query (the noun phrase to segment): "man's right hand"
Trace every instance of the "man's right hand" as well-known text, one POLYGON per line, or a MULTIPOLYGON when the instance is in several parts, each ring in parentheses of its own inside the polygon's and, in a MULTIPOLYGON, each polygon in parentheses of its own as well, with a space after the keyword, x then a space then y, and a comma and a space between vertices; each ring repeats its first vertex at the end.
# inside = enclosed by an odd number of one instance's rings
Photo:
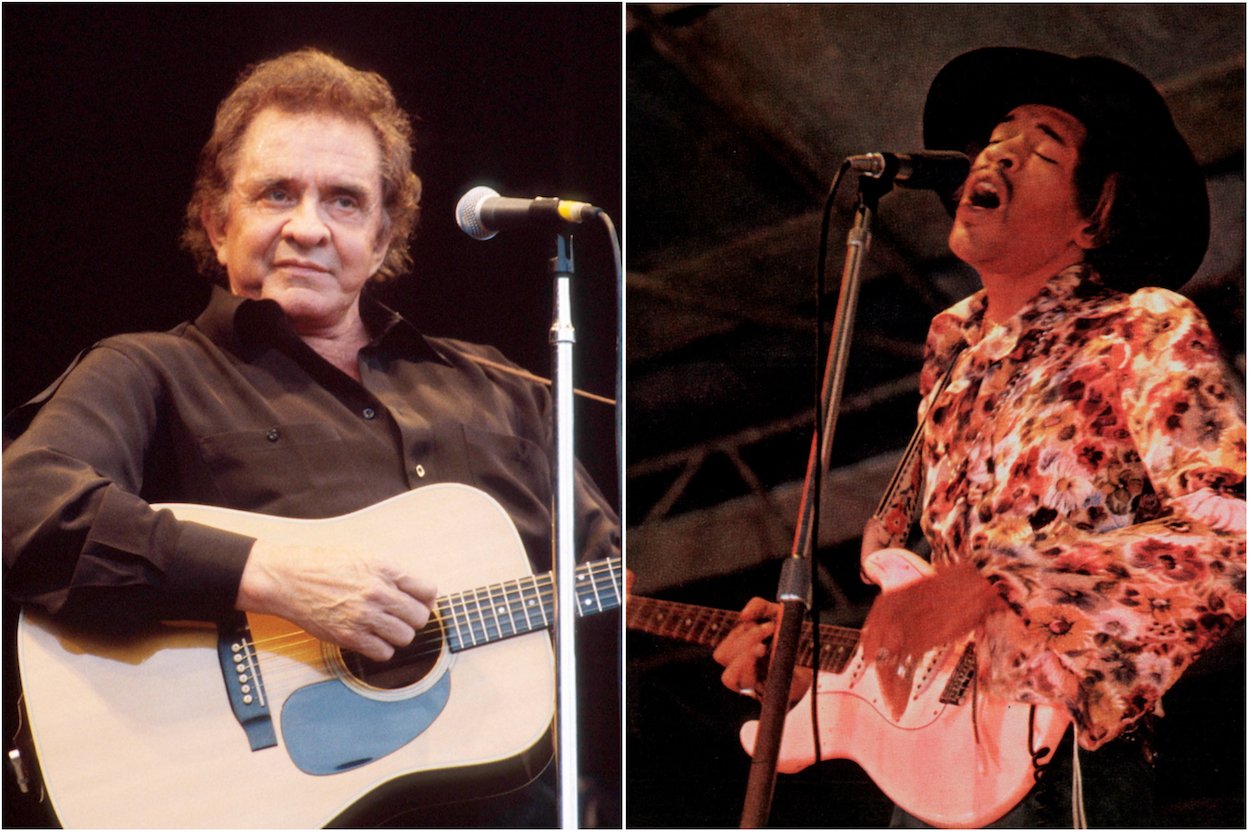
POLYGON ((437 593, 434 584, 411 575, 400 559, 363 550, 349 550, 278 544, 258 540, 253 546, 240 581, 236 607, 245 611, 276 615, 293 622, 317 638, 334 643, 379 662, 389 660, 397 647, 406 646, 427 622, 437 593))
MULTIPOLYGON (((771 640, 781 617, 782 607, 778 604, 757 597, 750 600, 740 613, 740 621, 714 650, 713 658, 725 668, 721 678, 723 684, 731 690, 748 696, 763 697, 762 686, 766 677, 771 640)), ((799 700, 811 685, 812 677, 810 668, 795 666, 788 701, 791 705, 799 700)))

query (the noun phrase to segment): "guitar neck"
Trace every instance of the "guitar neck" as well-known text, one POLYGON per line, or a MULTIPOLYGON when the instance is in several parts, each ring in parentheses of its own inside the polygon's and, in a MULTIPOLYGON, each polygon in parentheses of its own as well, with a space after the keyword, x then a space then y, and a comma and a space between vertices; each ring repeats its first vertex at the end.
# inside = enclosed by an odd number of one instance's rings
MULTIPOLYGON (((455 652, 550 627, 555 619, 556 584, 549 572, 447 595, 436 600, 436 610, 444 625, 450 650, 455 652)), ((578 565, 575 571, 576 614, 580 617, 601 613, 619 607, 622 600, 621 557, 615 557, 578 565)))
MULTIPOLYGON (((661 636, 711 647, 718 645, 741 620, 738 612, 631 595, 626 610, 626 621, 629 628, 661 636)), ((819 629, 820 669, 839 673, 846 665, 858 644, 859 630, 822 624, 819 629)), ((811 666, 814 647, 813 632, 810 622, 804 621, 798 649, 798 662, 811 666)))

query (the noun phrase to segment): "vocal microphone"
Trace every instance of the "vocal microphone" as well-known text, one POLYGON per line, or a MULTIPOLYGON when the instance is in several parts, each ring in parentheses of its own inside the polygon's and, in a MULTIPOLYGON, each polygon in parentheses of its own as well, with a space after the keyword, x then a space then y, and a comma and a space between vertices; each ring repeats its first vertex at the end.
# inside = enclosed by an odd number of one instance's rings
POLYGON ((492 188, 478 185, 465 193, 458 202, 455 212, 457 225, 469 236, 479 240, 486 240, 495 236, 500 229, 511 226, 534 225, 553 227, 566 223, 579 223, 602 212, 599 208, 588 203, 547 197, 529 199, 502 197, 492 188))
POLYGON ((963 183, 969 172, 971 163, 967 156, 957 151, 943 151, 923 150, 912 154, 877 153, 879 152, 854 155, 847 158, 852 170, 866 175, 909 188, 930 189, 945 193, 953 191, 963 183))

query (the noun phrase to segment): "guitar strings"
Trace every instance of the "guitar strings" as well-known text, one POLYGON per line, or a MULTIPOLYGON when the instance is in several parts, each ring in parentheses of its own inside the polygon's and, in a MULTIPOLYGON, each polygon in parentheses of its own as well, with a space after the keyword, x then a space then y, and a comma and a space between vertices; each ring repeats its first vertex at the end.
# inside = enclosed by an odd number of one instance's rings
MULTIPOLYGON (((626 621, 628 628, 714 647, 741 620, 738 612, 644 597, 632 597, 627 604, 626 621)), ((819 666, 822 670, 843 673, 859 647, 860 630, 841 626, 821 624, 821 655, 819 666)), ((941 702, 960 702, 968 676, 966 668, 972 660, 970 644, 956 668, 952 670, 941 702)), ((798 651, 799 661, 810 664, 813 648, 811 622, 804 622, 798 651)), ((947 655, 952 646, 947 644, 925 653, 919 665, 931 666, 947 655)))
MULTIPOLYGON (((315 674, 318 678, 332 679, 340 675, 327 664, 327 645, 330 651, 350 656, 359 653, 332 645, 302 630, 295 630, 253 641, 253 652, 259 656, 261 669, 261 683, 267 686, 280 685, 292 679, 315 674)), ((416 663, 421 660, 436 658, 443 649, 444 641, 441 633, 422 629, 408 646, 398 649, 390 663, 416 663)), ((375 663, 380 667, 385 667, 386 663, 375 663)), ((358 676, 348 670, 348 676, 358 676)))
MULTIPOLYGON (((545 603, 554 601, 554 583, 548 573, 443 596, 435 600, 434 611, 463 633, 464 627, 457 620, 462 617, 469 619, 469 647, 479 642, 496 641, 497 637, 491 637, 488 619, 496 621, 495 630, 502 634, 509 629, 500 624, 500 616, 513 619, 511 630, 519 632, 515 619, 526 613, 527 631, 549 626, 548 605, 542 605, 543 623, 535 626, 525 607, 517 608, 515 603, 538 600, 545 603)), ((594 594, 579 593, 579 597, 592 597, 601 611, 605 601, 611 606, 619 605, 619 557, 589 565, 579 576, 578 592, 591 588, 594 594), (594 587, 596 578, 610 577, 614 594, 610 598, 594 587)), ((302 642, 315 643, 320 642, 301 628, 253 641, 254 646, 275 650, 284 648, 282 640, 294 638, 293 646, 302 642)))
MULTIPOLYGON (((452 628, 462 650, 550 627, 555 601, 555 583, 550 573, 507 581, 435 599, 430 624, 418 632, 411 643, 398 649, 390 662, 418 663, 431 661, 443 651, 452 628), (532 611, 527 603, 539 602, 540 619, 531 616, 532 611)), ((262 683, 282 682, 294 675, 305 675, 311 670, 327 677, 337 676, 326 665, 326 642, 291 624, 292 629, 251 639, 248 645, 254 654, 265 653, 261 660, 262 683)), ((575 572, 575 595, 588 606, 578 606, 576 613, 599 612, 620 605, 620 556, 615 557, 579 566, 575 572)), ((349 655, 360 653, 335 646, 330 650, 349 655)))
MULTIPOLYGON (((669 637, 680 637, 699 644, 714 645, 740 621, 738 612, 642 597, 636 597, 627 604, 627 623, 629 627, 669 637)), ((822 645, 821 667, 826 670, 838 670, 839 665, 843 666, 858 645, 860 630, 832 625, 820 625, 822 645)), ((811 624, 805 621, 799 648, 801 657, 809 662, 813 651, 811 624)))

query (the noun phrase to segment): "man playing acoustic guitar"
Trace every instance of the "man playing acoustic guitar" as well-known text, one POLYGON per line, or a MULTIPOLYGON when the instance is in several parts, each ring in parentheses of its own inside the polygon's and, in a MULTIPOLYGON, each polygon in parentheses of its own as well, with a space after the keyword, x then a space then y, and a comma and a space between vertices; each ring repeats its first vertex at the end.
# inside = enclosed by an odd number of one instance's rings
MULTIPOLYGON (((923 113, 926 147, 966 152, 974 161, 963 188, 946 202, 954 217, 949 247, 980 274, 983 289, 932 319, 921 379, 921 441, 909 484, 868 523, 862 550, 864 575, 877 582, 912 555, 900 549, 909 535, 914 504, 937 572, 877 597, 860 641, 894 720, 905 712, 919 661, 928 650, 974 633, 978 669, 972 697, 1057 706, 1071 718, 1080 755, 1074 762, 1071 732, 1052 760, 1049 781, 1070 800, 1046 804, 1035 789, 995 826, 1149 826, 1152 771, 1141 750, 1144 721, 1161 712, 1160 698, 1203 651, 1245 616, 1245 405, 1227 376, 1215 339, 1198 309, 1175 292, 1202 262, 1209 234, 1205 180, 1156 89, 1137 71, 1107 58, 1071 58, 1024 49, 981 49, 956 58, 937 75, 923 113)), ((729 689, 755 693, 776 607, 756 598, 715 654, 729 689)), ((791 693, 797 698, 811 683, 810 673, 799 670, 791 693)), ((918 820, 897 809, 894 824, 912 826, 918 820)))
MULTIPOLYGON (((216 285, 203 315, 168 332, 111 337, 85 352, 64 377, 6 424, 6 438, 18 434, 4 454, 4 586, 10 598, 90 628, 127 629, 160 620, 220 621, 236 611, 279 616, 318 638, 384 664, 428 623, 437 593, 469 588, 439 587, 408 560, 363 540, 321 547, 316 541, 284 542, 186 521, 151 506, 159 501, 207 504, 290 518, 333 518, 430 484, 468 483, 502 505, 535 564, 550 564, 550 398, 543 387, 517 376, 494 349, 428 336, 371 297, 368 286, 404 271, 420 198, 420 181, 411 168, 411 125, 385 80, 315 50, 302 50, 259 64, 248 72, 219 107, 214 130, 201 155, 183 241, 216 285)), ((581 556, 602 559, 619 555, 619 519, 599 490, 579 467, 576 495, 581 556)), ((529 804, 516 796, 482 813, 470 806, 462 816, 423 813, 422 824, 553 825, 554 799, 548 786, 529 804)))

